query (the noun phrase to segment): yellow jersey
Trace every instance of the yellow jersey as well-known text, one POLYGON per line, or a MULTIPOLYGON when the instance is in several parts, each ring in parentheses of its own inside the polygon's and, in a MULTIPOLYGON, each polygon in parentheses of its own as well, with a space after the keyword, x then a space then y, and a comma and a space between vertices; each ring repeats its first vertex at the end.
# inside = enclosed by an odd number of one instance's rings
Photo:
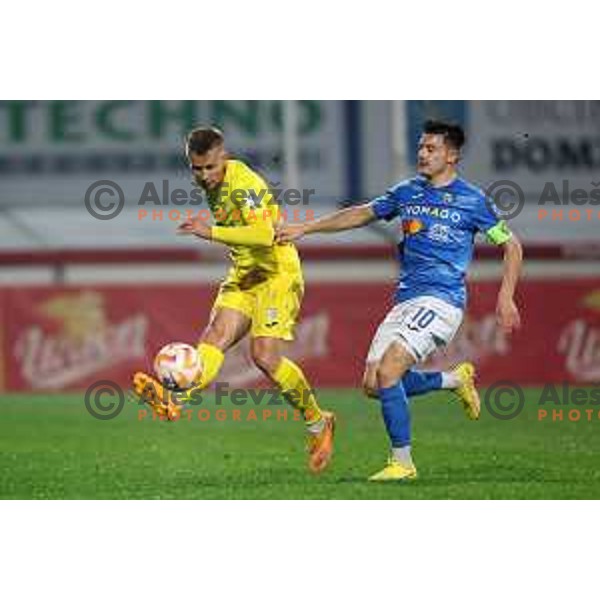
POLYGON ((280 208, 274 200, 264 179, 241 161, 229 159, 226 164, 226 171, 222 184, 215 190, 207 193, 208 204, 213 217, 212 237, 228 245, 236 277, 242 278, 254 272, 259 272, 268 275, 279 273, 295 274, 301 270, 300 260, 295 246, 290 243, 278 244, 274 242, 276 224, 280 218, 280 208))

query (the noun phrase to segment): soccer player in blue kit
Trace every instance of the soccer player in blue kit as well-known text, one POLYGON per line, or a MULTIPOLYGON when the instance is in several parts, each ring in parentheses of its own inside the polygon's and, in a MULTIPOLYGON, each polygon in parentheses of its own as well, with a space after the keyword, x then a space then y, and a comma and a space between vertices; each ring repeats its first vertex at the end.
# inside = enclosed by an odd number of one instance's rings
POLYGON ((475 234, 483 233, 491 243, 504 247, 503 275, 497 302, 497 322, 508 333, 520 326, 520 318, 514 295, 522 263, 522 248, 517 238, 487 204, 484 192, 458 176, 457 167, 466 136, 460 126, 439 121, 426 121, 418 146, 416 177, 401 182, 369 203, 344 209, 310 222, 282 226, 278 233, 278 241, 293 241, 308 233, 341 231, 364 226, 376 220, 400 218, 404 237, 399 247, 400 276, 395 298, 395 304, 377 330, 368 353, 363 383, 367 395, 379 398, 385 425, 391 444, 391 455, 386 466, 371 477, 372 482, 414 479, 417 473, 411 454, 411 430, 408 397, 440 389, 452 389, 458 394, 469 417, 477 420, 480 412, 480 401, 474 384, 475 368, 469 363, 463 363, 449 373, 419 371, 412 368, 439 348, 449 344, 461 324, 466 303, 465 275, 473 254, 475 234))

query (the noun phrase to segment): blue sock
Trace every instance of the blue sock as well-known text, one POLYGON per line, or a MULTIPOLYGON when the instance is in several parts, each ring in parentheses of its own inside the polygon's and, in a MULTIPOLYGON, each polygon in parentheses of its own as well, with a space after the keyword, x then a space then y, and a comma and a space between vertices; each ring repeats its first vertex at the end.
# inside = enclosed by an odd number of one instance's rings
POLYGON ((392 447, 397 448, 409 445, 411 441, 410 428, 410 416, 407 396, 401 380, 396 385, 386 388, 379 388, 378 392, 382 410, 383 417, 388 435, 391 441, 392 447))
POLYGON ((442 376, 441 372, 429 372, 414 370, 411 369, 405 373, 402 379, 402 383, 406 391, 406 395, 410 397, 441 389, 442 385, 442 376))

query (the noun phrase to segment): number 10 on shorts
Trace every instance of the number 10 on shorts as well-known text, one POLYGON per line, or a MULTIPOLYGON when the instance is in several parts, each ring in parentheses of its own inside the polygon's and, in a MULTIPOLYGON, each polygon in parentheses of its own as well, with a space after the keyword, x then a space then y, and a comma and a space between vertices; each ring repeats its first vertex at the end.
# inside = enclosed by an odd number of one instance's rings
POLYGON ((409 328, 415 331, 419 331, 424 329, 431 325, 436 317, 436 313, 433 310, 420 306, 409 322, 409 328))

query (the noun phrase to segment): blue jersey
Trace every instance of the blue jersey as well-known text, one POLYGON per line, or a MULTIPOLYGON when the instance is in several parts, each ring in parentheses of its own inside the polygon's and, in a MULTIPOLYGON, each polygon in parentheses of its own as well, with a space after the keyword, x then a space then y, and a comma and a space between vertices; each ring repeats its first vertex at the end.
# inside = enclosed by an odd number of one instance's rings
POLYGON ((395 298, 396 303, 420 296, 434 296, 462 309, 466 303, 465 275, 472 258, 475 234, 484 232, 493 243, 504 243, 510 236, 508 229, 488 207, 484 192, 459 177, 446 186, 435 187, 425 177, 419 176, 395 185, 384 195, 373 200, 371 206, 377 218, 389 221, 397 217, 401 219, 404 240, 399 246, 399 257, 401 272, 395 298))

